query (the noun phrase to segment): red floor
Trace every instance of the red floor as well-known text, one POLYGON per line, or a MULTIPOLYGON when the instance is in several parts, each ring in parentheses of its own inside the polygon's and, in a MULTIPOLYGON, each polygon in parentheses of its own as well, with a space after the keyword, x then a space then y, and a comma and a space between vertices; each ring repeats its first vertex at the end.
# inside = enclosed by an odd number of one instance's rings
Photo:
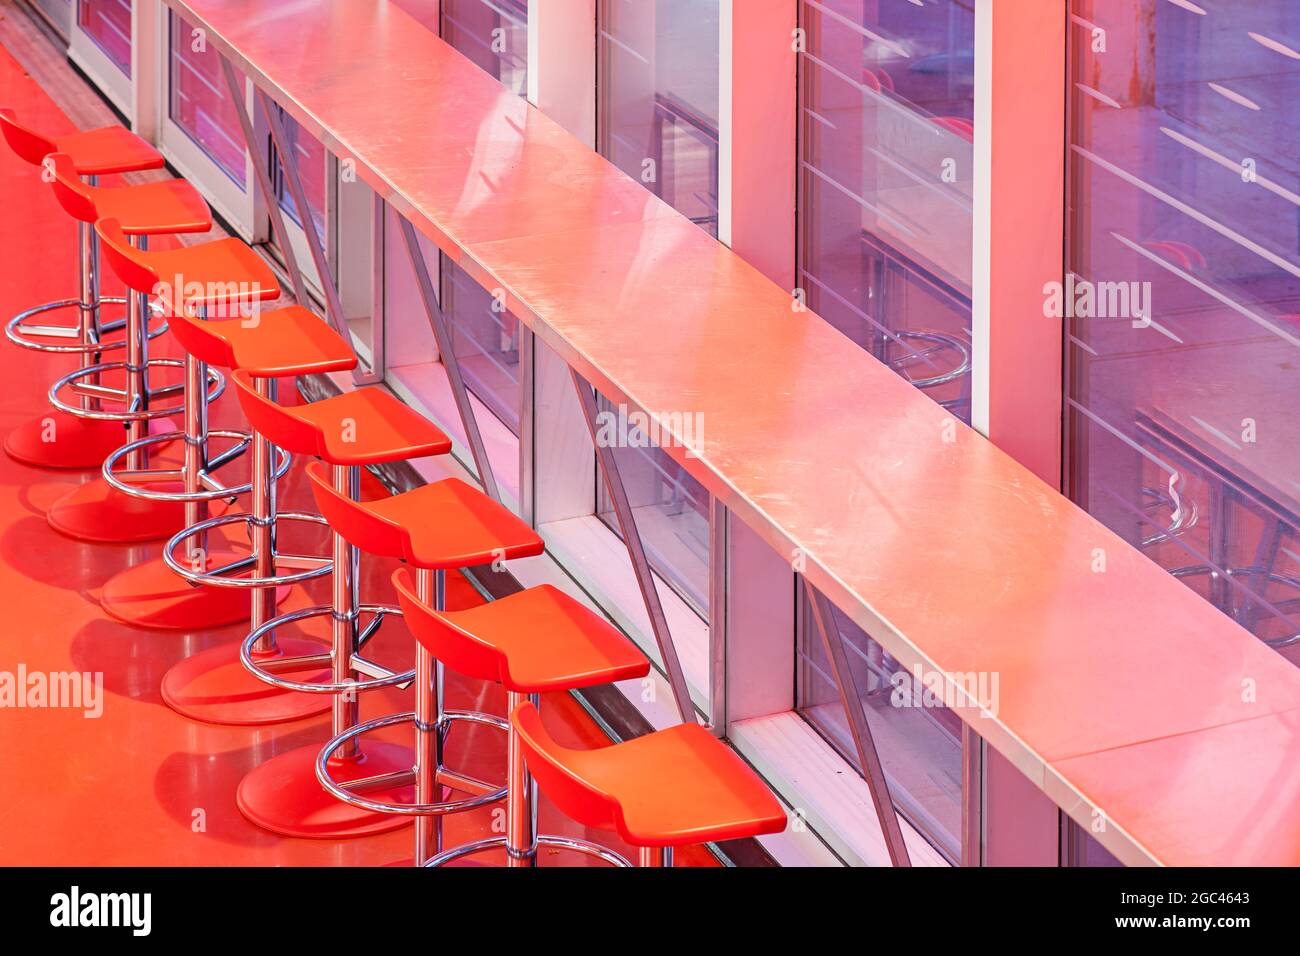
MULTIPOLYGON (((235 789, 246 772, 281 751, 327 739, 328 717, 261 729, 205 725, 187 720, 165 706, 159 692, 160 678, 173 663, 201 649, 242 638, 246 629, 238 626, 189 633, 136 630, 105 617, 97 603, 98 590, 115 572, 158 555, 160 545, 89 545, 59 535, 46 524, 43 511, 58 497, 94 475, 34 470, 0 455, 0 600, 8 617, 0 633, 0 673, 103 672, 102 714, 94 719, 75 709, 0 708, 0 865, 387 865, 410 858, 412 829, 348 841, 284 839, 248 823, 235 807, 235 789)), ((75 228, 35 171, 0 146, 0 315, 5 318, 38 302, 75 293, 75 228)), ((0 432, 47 411, 44 395, 51 381, 73 367, 72 360, 32 352, 0 343, 0 432)), ((26 76, 7 52, 0 48, 0 102, 36 127, 62 133, 70 127, 54 103, 26 76)), ((491 780, 504 780, 504 742, 497 731, 472 726, 453 731, 447 760, 452 767, 491 780)), ((543 711, 561 739, 593 747, 606 740, 574 700, 560 694, 543 700, 543 711)), ((489 808, 448 818, 445 834, 449 846, 501 831, 502 811, 489 808)), ((501 689, 448 675, 448 706, 503 712, 501 689)), ((395 667, 411 666, 412 641, 399 621, 386 625, 368 655, 395 667)), ((394 604, 386 562, 363 560, 363 600, 394 604)), ((382 691, 362 696, 362 718, 412 709, 411 691, 382 691)), ((584 833, 542 801, 540 829, 602 841, 628 852, 607 833, 584 833)), ((299 461, 280 492, 282 507, 313 510, 299 461)), ((242 427, 232 395, 219 401, 213 424, 242 427)), ((328 581, 290 597, 287 607, 328 601, 328 581)), ((710 865, 712 857, 697 847, 678 855, 678 865, 710 865)), ((581 864, 581 857, 543 853, 543 864, 581 864)), ((463 580, 452 583, 453 600, 477 600, 463 580)), ((155 343, 153 355, 176 354, 166 335, 155 343)))

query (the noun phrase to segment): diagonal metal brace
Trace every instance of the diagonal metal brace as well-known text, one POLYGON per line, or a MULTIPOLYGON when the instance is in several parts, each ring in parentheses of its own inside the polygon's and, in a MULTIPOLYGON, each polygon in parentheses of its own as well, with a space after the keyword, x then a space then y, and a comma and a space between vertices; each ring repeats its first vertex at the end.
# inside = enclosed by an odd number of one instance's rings
POLYGON ((842 634, 835 624, 830 602, 800 574, 799 579, 803 585, 815 623, 827 652, 834 680, 845 710, 851 734, 893 866, 911 867, 911 863, 898 816, 864 709, 863 699, 860 695, 844 648, 842 634))
POLYGON ((414 271, 421 299, 451 386, 452 391, 477 472, 486 494, 496 502, 501 504, 501 495, 454 349, 453 344, 416 231, 406 217, 398 216, 405 246, 414 271))
POLYGON ((619 471, 614 449, 603 444, 598 438, 597 406, 593 389, 575 370, 569 369, 598 458, 600 467, 633 567, 634 572, 681 719, 685 723, 697 723, 695 711, 654 578, 619 471))

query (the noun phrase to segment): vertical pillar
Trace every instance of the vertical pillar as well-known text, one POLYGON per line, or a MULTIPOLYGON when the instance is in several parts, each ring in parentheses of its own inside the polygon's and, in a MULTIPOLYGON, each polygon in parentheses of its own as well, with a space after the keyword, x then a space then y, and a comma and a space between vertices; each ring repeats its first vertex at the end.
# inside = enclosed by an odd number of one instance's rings
POLYGON ((797 61, 794 32, 798 24, 797 0, 721 0, 719 102, 720 115, 719 238, 771 279, 791 291, 795 286, 796 235, 795 206, 797 159, 797 61))
MULTIPOLYGON (((972 418, 974 427, 1052 486, 1060 488, 1064 329, 1059 319, 1044 317, 1044 285, 1064 278, 1064 188, 1067 4, 1034 0, 977 0, 975 55, 975 170, 973 260, 973 329, 972 418)), ((1059 813, 1055 805, 1008 761, 990 748, 984 748, 983 865, 1056 865, 1059 855, 1059 813)))
POLYGON ((166 65, 168 11, 159 0, 134 0, 132 12, 133 36, 132 50, 133 102, 132 129, 139 135, 154 144, 161 143, 161 124, 167 76, 166 65))
POLYGON ((584 143, 594 146, 596 130, 596 0, 529 0, 528 55, 528 100, 584 143))
POLYGON ((1063 278, 1064 236, 1065 74, 1066 4, 1026 0, 980 0, 976 3, 974 260, 973 285, 974 363, 972 379, 973 426, 1055 488, 1060 486, 1063 328, 1059 320, 1044 317, 1044 285, 1063 278))

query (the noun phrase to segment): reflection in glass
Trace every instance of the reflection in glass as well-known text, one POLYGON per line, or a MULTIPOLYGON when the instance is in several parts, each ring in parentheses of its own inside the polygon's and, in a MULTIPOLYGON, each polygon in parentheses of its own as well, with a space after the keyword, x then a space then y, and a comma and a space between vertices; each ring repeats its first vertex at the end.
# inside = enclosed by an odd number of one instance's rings
POLYGON ((973 117, 973 3, 953 0, 914 5, 908 3, 866 4, 859 0, 807 0, 800 5, 806 46, 800 57, 800 284, 812 309, 965 421, 970 415, 973 117))
POLYGON ((190 26, 173 12, 170 17, 169 116, 219 167, 241 190, 245 188, 245 151, 238 119, 216 51, 196 37, 190 26))
POLYGON ((718 225, 719 0, 648 0, 636 3, 601 0, 599 11, 599 145, 601 154, 715 237, 718 225))
POLYGON ((1145 5, 1132 0, 1093 0, 1071 4, 1068 265, 1076 292, 1069 313, 1069 492, 1081 505, 1217 607, 1289 658, 1300 663, 1300 462, 1294 399, 1300 392, 1300 165, 1295 147, 1300 95, 1300 7, 1289 0, 1197 0, 1203 15, 1173 4, 1145 5))
POLYGON ((132 27, 132 0, 78 0, 77 23, 79 28, 90 37, 112 63, 127 77, 131 77, 132 27))
POLYGON ((441 35, 443 39, 505 85, 508 89, 522 96, 527 94, 527 0, 441 0, 441 35))

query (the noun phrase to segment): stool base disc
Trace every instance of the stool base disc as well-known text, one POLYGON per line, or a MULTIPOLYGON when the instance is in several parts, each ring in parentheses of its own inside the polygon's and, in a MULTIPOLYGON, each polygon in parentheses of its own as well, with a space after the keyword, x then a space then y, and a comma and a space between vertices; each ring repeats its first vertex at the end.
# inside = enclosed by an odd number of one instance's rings
MULTIPOLYGON (((284 753, 254 769, 240 783, 236 794, 238 808, 251 822, 274 833, 292 837, 326 839, 359 837, 392 831, 411 824, 412 816, 367 811, 343 803, 325 791, 315 777, 315 765, 321 747, 312 745, 284 753)), ((359 759, 330 760, 330 771, 335 780, 344 781, 386 773, 409 771, 414 763, 414 753, 410 748, 394 743, 366 741, 359 759)), ((413 799, 413 787, 405 786, 390 791, 397 800, 408 802, 413 799)))
POLYGON ((47 412, 11 430, 4 440, 4 451, 11 458, 24 464, 47 469, 82 470, 98 470, 105 459, 125 441, 125 430, 122 423, 78 418, 50 408, 47 412))
MULTIPOLYGON (((115 575, 106 582, 101 592, 100 603, 105 612, 118 621, 132 626, 165 630, 202 630, 248 621, 251 611, 251 591, 246 589, 198 586, 191 585, 174 572, 159 558, 135 565, 115 575)), ((219 567, 247 554, 247 549, 241 552, 223 550, 209 555, 209 568, 219 567)), ((277 601, 283 600, 289 591, 288 587, 277 589, 277 601)))
MULTIPOLYGON (((232 726, 258 726, 290 722, 322 714, 330 709, 333 699, 328 695, 286 691, 261 681, 243 666, 239 658, 239 641, 214 647, 183 660, 167 671, 162 681, 161 694, 166 704, 182 716, 205 723, 232 726)), ((304 639, 283 637, 276 642, 281 656, 291 657, 321 653, 326 645, 304 639)), ((325 669, 312 676, 310 680, 329 680, 330 671, 325 669)), ((248 614, 247 595, 244 591, 245 604, 244 615, 248 614)), ((320 789, 312 775, 312 784, 320 789)))
MULTIPOLYGON (((46 513, 47 521, 53 529, 68 537, 78 540, 99 543, 137 543, 167 539, 185 526, 184 503, 153 501, 124 494, 111 487, 100 477, 78 487, 55 502, 46 513)), ((159 488, 169 491, 183 491, 181 483, 159 483, 159 488)))

